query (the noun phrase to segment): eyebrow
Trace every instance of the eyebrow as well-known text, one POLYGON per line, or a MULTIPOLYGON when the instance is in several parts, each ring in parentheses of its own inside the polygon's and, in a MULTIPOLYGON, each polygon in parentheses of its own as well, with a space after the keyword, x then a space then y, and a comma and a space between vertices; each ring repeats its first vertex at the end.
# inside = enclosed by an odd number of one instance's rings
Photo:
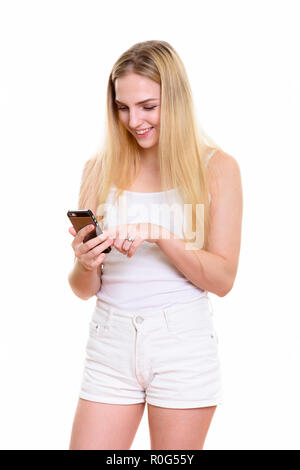
MULTIPOLYGON (((158 100, 158 98, 149 98, 147 99, 146 99, 142 101, 136 103, 136 105, 145 103, 151 101, 158 100)), ((119 104, 126 104, 124 103, 123 103, 120 101, 116 99, 115 98, 115 102, 119 104)))

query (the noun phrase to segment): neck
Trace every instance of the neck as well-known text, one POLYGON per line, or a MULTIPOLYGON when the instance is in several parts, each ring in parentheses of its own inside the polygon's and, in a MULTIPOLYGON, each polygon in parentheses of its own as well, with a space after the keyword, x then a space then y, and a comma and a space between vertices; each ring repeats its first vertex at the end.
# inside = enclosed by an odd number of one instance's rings
POLYGON ((140 161, 142 168, 154 170, 159 170, 159 164, 157 150, 152 148, 150 149, 142 149, 140 152, 140 161))

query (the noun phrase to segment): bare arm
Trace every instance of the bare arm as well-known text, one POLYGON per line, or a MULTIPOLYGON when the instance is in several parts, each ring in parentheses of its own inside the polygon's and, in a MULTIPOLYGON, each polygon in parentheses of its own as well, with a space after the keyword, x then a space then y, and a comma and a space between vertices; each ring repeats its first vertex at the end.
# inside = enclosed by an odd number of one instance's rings
POLYGON ((75 237, 72 243, 72 247, 77 258, 73 268, 68 277, 69 284, 72 290, 76 295, 84 300, 87 300, 98 292, 101 286, 101 265, 106 255, 103 251, 111 245, 113 244, 113 239, 108 237, 108 232, 104 231, 98 236, 86 242, 83 241, 89 231, 94 229, 94 225, 90 224, 79 230, 77 235, 74 227, 70 227, 69 232, 75 237))
MULTIPOLYGON (((70 227, 69 231, 74 237, 72 244, 76 259, 72 270, 68 276, 68 281, 73 292, 80 298, 84 300, 88 299, 97 293, 101 287, 101 265, 106 255, 102 251, 106 249, 112 243, 106 240, 107 235, 104 231, 102 236, 97 237, 83 244, 84 238, 93 227, 91 226, 86 226, 76 234, 75 228, 70 227), (103 242, 100 247, 100 242, 103 242)), ((84 189, 96 159, 89 159, 86 163, 83 170, 81 182, 80 193, 84 189)), ((88 199, 85 199, 84 203, 96 215, 96 204, 93 193, 90 193, 88 199)))
POLYGON ((211 201, 211 227, 208 239, 208 250, 185 250, 185 240, 172 238, 168 239, 164 238, 158 239, 156 243, 184 276, 199 288, 212 292, 221 297, 225 296, 232 288, 237 272, 241 240, 242 206, 243 207, 241 178, 239 166, 234 158, 228 154, 217 152, 211 159, 208 166, 211 201))
POLYGON ((75 295, 84 300, 87 300, 98 292, 101 287, 101 267, 96 268, 93 270, 86 270, 81 264, 77 258, 74 265, 74 266, 68 277, 68 280, 71 288, 75 295))
POLYGON ((231 278, 228 274, 226 264, 226 260, 222 257, 204 250, 197 250, 193 251, 185 250, 185 244, 184 240, 176 239, 170 238, 172 239, 159 239, 156 243, 171 260, 178 270, 191 282, 196 286, 202 289, 216 294, 221 297, 226 295, 230 290, 232 286, 232 282, 231 278))

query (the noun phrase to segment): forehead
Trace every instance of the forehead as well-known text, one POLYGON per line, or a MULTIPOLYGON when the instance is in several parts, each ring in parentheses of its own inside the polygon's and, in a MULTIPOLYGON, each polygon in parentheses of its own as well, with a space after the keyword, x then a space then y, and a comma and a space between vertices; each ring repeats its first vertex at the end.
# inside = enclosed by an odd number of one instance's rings
POLYGON ((137 101, 145 99, 150 97, 153 98, 160 98, 160 84, 148 78, 134 73, 131 73, 125 76, 120 77, 115 80, 115 89, 116 99, 121 101, 126 100, 131 100, 137 101))

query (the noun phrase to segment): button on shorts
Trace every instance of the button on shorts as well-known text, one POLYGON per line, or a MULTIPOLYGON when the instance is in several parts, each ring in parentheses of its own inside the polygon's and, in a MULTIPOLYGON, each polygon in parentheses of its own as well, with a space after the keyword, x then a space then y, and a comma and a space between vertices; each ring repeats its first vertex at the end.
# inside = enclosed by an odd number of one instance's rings
POLYGON ((84 399, 99 402, 114 404, 133 404, 146 402, 153 405, 170 408, 192 408, 218 405, 221 400, 221 378, 217 338, 213 322, 213 314, 210 300, 206 295, 199 299, 183 304, 177 304, 158 310, 147 312, 117 310, 98 298, 90 323, 83 374, 79 396, 84 399))

